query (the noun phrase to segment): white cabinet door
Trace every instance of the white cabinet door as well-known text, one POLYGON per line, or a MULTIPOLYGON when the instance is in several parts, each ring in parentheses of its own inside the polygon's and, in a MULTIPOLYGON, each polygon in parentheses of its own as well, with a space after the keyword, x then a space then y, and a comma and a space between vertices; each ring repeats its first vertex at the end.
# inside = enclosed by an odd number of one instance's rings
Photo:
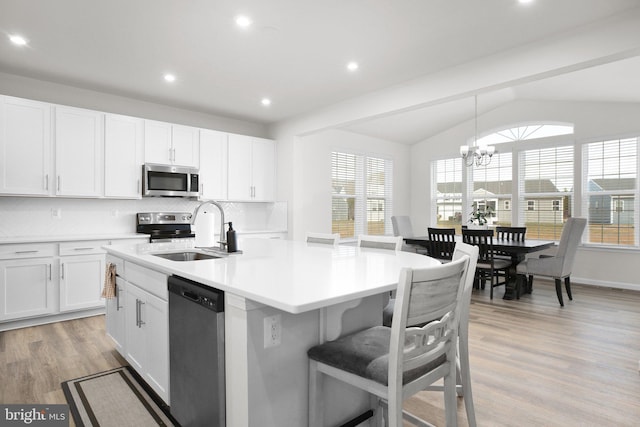
POLYGON ((105 257, 102 253, 97 255, 90 255, 68 256, 60 258, 60 312, 104 306, 104 301, 100 297, 104 278, 105 266, 105 257))
POLYGON ((177 125, 173 125, 169 123, 145 120, 144 131, 145 162, 150 163, 198 167, 199 165, 199 133, 197 128, 177 125))
POLYGON ((144 122, 144 143, 145 163, 171 164, 172 152, 171 142, 172 134, 171 124, 169 123, 146 120, 144 122))
POLYGON ((126 339, 125 358, 139 374, 144 375, 144 367, 146 364, 146 357, 147 353, 146 346, 146 329, 142 329, 141 319, 140 321, 142 307, 145 300, 146 292, 128 282, 125 291, 126 304, 125 305, 125 314, 126 324, 125 331, 126 339))
POLYGON ((260 201, 271 201, 275 200, 275 141, 259 138, 254 138, 252 146, 252 163, 253 200, 260 201))
POLYGON ((98 197, 103 194, 103 120, 104 114, 99 112, 67 107, 55 106, 55 113, 56 177, 56 195, 65 196, 91 196, 98 197))
POLYGON ((201 188, 200 191, 202 199, 208 199, 223 200, 227 199, 227 161, 228 133, 206 130, 200 130, 200 161, 199 176, 201 188))
POLYGON ((126 345, 125 336, 126 318, 125 314, 126 296, 125 290, 126 286, 126 281, 120 277, 116 277, 116 298, 111 298, 106 300, 106 329, 107 335, 111 337, 114 342, 117 351, 122 355, 126 357, 125 350, 126 345))
POLYGON ((199 167, 199 132, 197 128, 177 125, 172 125, 172 164, 183 166, 199 167))
POLYGON ((245 201, 271 201, 275 199, 275 142, 270 140, 241 135, 229 134, 228 149, 228 198, 232 200, 245 201))
POLYGON ((165 402, 169 404, 169 353, 168 330, 168 302, 153 295, 128 282, 126 286, 126 350, 126 359, 165 402))
POLYGON ((252 137, 243 135, 229 134, 228 139, 228 198, 231 200, 241 201, 252 200, 253 188, 251 173, 252 141, 252 137))
POLYGON ((105 188, 104 193, 105 197, 126 198, 141 199, 141 184, 143 156, 143 120, 132 117, 111 114, 107 114, 105 118, 105 188))
POLYGON ((32 259, 25 259, 0 261, 0 321, 54 313, 55 309, 55 301, 52 271, 53 258, 36 258, 32 259))
POLYGON ((166 403, 169 403, 169 348, 168 325, 168 302, 146 292, 146 297, 145 301, 141 308, 142 329, 145 329, 146 346, 148 353, 144 370, 144 377, 147 382, 166 403))
POLYGON ((51 106, 48 104, 0 95, 0 193, 7 194, 34 195, 49 195, 51 186, 50 180, 52 176, 51 171, 52 162, 51 143, 51 106))

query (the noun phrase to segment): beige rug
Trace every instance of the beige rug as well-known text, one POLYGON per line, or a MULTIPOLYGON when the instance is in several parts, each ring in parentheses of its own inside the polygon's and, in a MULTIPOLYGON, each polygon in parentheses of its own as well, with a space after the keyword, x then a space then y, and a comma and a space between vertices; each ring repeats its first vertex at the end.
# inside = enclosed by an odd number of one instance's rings
POLYGON ((97 427, 121 427, 130 426, 134 427, 151 426, 175 426, 163 410, 169 412, 167 407, 162 408, 151 396, 152 392, 147 392, 138 380, 136 375, 127 366, 81 378, 63 382, 62 387, 75 422, 78 427, 86 426, 97 427))

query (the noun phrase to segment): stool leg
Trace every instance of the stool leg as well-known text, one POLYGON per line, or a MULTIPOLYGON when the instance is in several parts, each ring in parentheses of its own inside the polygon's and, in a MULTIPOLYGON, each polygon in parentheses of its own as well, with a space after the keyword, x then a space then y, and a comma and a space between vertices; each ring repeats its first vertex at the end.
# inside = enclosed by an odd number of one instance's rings
POLYGON ((313 360, 309 360, 309 400, 308 404, 309 408, 309 412, 308 417, 309 427, 324 427, 322 396, 322 373, 317 370, 317 362, 313 360))

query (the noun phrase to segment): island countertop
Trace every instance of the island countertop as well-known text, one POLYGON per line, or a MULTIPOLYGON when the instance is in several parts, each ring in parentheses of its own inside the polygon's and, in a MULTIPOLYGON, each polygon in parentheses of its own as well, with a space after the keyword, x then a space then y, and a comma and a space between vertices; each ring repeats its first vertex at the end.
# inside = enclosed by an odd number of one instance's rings
POLYGON ((418 268, 439 265, 438 261, 423 255, 412 253, 360 248, 342 245, 335 246, 277 239, 253 239, 244 239, 241 252, 215 259, 191 261, 173 261, 152 255, 158 253, 195 249, 192 242, 178 243, 156 243, 112 245, 103 247, 109 254, 168 275, 175 274, 293 314, 301 313, 381 293, 395 289, 402 267, 418 268))

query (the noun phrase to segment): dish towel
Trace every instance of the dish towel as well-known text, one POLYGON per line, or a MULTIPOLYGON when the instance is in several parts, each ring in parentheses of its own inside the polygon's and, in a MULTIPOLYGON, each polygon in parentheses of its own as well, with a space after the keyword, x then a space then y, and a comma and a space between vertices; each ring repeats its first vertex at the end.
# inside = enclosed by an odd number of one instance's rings
POLYGON ((116 265, 112 263, 107 263, 105 271, 105 279, 103 289, 101 295, 102 298, 110 299, 116 297, 116 265))

